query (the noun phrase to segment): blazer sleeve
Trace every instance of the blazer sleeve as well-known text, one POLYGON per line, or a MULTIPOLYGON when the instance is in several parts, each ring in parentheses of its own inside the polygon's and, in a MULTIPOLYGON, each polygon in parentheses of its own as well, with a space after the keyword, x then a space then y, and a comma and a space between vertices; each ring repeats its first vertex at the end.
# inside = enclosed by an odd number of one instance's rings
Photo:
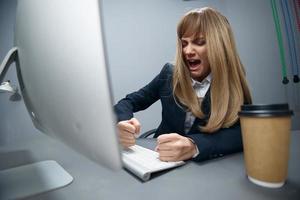
POLYGON ((225 155, 233 153, 240 152, 243 150, 242 138, 241 133, 241 128, 239 122, 236 123, 236 124, 229 128, 223 128, 214 133, 204 133, 198 132, 190 133, 187 137, 191 138, 195 143, 197 146, 199 151, 199 155, 192 159, 195 161, 202 161, 219 157, 221 157, 225 155))
POLYGON ((117 116, 117 121, 127 120, 132 118, 134 112, 138 112, 139 111, 144 110, 150 106, 160 98, 159 93, 161 82, 164 78, 163 78, 168 72, 170 67, 168 63, 163 67, 163 68, 159 74, 149 83, 144 87, 137 91, 129 94, 124 98, 119 101, 114 107, 114 110, 117 116))

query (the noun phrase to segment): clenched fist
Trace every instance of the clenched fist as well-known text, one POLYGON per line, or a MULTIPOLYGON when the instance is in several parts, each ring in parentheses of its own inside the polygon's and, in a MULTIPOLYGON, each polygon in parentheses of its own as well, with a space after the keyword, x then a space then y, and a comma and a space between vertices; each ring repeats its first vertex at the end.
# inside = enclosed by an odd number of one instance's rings
POLYGON ((139 121, 135 118, 131 118, 130 120, 120 121, 117 125, 118 132, 119 136, 119 140, 122 145, 122 146, 127 148, 131 146, 135 145, 135 135, 138 135, 140 132, 140 128, 141 126, 139 121))
POLYGON ((157 139, 157 145, 155 150, 159 153, 159 159, 163 161, 180 161, 189 159, 193 157, 196 153, 197 152, 195 144, 188 138, 180 135, 176 133, 169 133, 171 134, 166 134, 160 135, 157 139))

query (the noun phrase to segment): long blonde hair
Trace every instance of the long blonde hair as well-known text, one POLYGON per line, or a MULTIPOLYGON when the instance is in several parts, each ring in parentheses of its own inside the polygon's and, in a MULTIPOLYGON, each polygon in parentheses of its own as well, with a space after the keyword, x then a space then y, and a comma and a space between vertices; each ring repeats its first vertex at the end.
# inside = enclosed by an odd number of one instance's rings
POLYGON ((217 11, 211 8, 205 7, 205 8, 193 10, 187 13, 180 21, 177 27, 177 47, 175 61, 175 66, 173 76, 173 91, 174 95, 179 102, 185 106, 197 117, 204 118, 204 114, 201 109, 201 101, 200 104, 197 97, 192 87, 190 73, 186 65, 183 57, 181 39, 184 36, 192 36, 196 37, 202 34, 206 40, 207 54, 210 66, 212 78, 210 89, 211 108, 209 118, 205 126, 199 128, 204 132, 214 132, 223 127, 229 127, 235 123, 238 119, 238 112, 242 104, 252 102, 250 93, 245 76, 245 71, 238 55, 232 31, 228 20, 221 14, 217 11))

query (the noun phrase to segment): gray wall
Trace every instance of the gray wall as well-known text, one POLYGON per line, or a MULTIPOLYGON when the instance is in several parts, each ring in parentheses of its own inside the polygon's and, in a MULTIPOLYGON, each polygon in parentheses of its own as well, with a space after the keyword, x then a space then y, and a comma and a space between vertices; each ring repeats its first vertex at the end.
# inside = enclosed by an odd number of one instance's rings
MULTIPOLYGON (((11 100, 10 95, 5 93, 0 93, 0 111, 1 115, 0 122, 0 144, 8 142, 29 134, 35 134, 39 132, 33 127, 30 117, 27 112, 24 104, 22 100, 16 101, 11 100)), ((16 0, 0 0, 0 63, 2 61, 8 51, 13 47, 14 27, 16 4, 16 0)), ((18 84, 16 76, 16 71, 14 66, 11 66, 6 76, 5 80, 11 80, 12 83, 18 84)))
MULTIPOLYGON (((116 102, 130 92, 137 90, 149 82, 159 71, 166 62, 172 62, 175 54, 176 25, 181 16, 188 10, 196 7, 211 6, 217 9, 227 16, 233 28, 241 58, 246 68, 248 78, 255 103, 273 103, 288 102, 295 112, 293 120, 293 129, 300 129, 299 118, 300 118, 299 85, 291 83, 286 86, 281 85, 281 75, 279 53, 269 0, 206 0, 196 1, 168 0, 103 0, 104 12, 104 24, 107 42, 108 53, 114 100, 116 102)), ((34 134, 39 133, 33 127, 22 101, 11 101, 8 94, 0 94, 0 111, 1 115, 0 126, 0 144, 5 143, 27 134, 34 134)), ((0 0, 0 61, 4 58, 5 54, 13 45, 13 28, 16 4, 16 0, 0 0)), ((135 115, 142 123, 142 132, 156 127, 160 121, 161 106, 159 102, 143 112, 135 115)), ((15 70, 12 66, 6 78, 16 82, 15 70)))

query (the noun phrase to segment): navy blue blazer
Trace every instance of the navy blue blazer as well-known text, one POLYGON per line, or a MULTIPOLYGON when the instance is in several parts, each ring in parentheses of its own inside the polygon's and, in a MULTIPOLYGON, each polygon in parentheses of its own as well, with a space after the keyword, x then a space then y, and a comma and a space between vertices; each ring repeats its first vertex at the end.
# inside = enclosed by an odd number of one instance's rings
POLYGON ((218 157, 228 154, 242 151, 242 144, 241 131, 239 122, 228 128, 222 128, 213 133, 205 133, 199 130, 199 125, 205 125, 209 117, 210 109, 210 92, 209 90, 203 100, 202 106, 202 110, 206 116, 204 119, 196 118, 188 134, 184 132, 184 125, 186 114, 185 106, 178 105, 178 101, 175 101, 172 90, 172 84, 173 64, 166 63, 160 73, 148 84, 144 87, 137 91, 127 95, 127 96, 119 101, 114 107, 118 121, 127 120, 132 118, 134 113, 145 109, 158 100, 161 100, 162 110, 162 120, 154 136, 157 137, 162 134, 171 133, 176 133, 192 139, 197 146, 200 154, 192 160, 201 161, 218 157))

